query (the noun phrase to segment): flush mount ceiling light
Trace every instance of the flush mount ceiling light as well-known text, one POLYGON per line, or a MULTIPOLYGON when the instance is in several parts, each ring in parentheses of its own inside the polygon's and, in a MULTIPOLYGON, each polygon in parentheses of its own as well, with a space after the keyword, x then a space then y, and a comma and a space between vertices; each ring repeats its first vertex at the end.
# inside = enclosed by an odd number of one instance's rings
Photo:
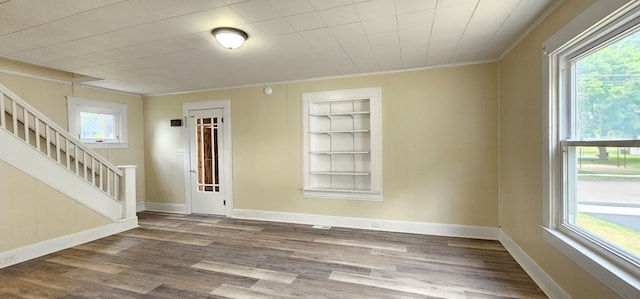
POLYGON ((240 47, 245 41, 248 37, 247 33, 239 29, 227 27, 220 27, 212 30, 212 34, 216 39, 219 44, 225 48, 230 49, 236 49, 240 47))

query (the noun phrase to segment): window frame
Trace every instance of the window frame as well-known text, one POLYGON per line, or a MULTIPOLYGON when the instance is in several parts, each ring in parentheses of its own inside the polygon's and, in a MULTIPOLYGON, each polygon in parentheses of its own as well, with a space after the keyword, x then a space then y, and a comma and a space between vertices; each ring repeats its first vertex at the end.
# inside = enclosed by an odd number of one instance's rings
POLYGON ((101 101, 69 96, 67 97, 68 117, 68 129, 70 133, 81 141, 90 148, 128 148, 127 104, 101 101), (92 113, 109 114, 114 116, 114 129, 117 139, 106 139, 101 141, 94 139, 81 138, 81 129, 80 125, 81 119, 80 114, 83 112, 92 113))
POLYGON ((576 121, 572 116, 571 110, 575 105, 573 77, 571 74, 572 62, 576 58, 598 49, 604 43, 619 37, 624 31, 640 29, 640 2, 623 4, 599 0, 545 42, 543 46, 543 92, 544 96, 543 113, 543 191, 543 239, 559 250, 623 297, 636 297, 640 292, 640 266, 636 261, 616 252, 613 247, 593 236, 564 223, 565 219, 568 215, 568 192, 571 187, 566 173, 572 169, 569 151, 579 146, 638 147, 640 140, 596 140, 590 141, 572 140, 572 128, 576 128, 576 121))

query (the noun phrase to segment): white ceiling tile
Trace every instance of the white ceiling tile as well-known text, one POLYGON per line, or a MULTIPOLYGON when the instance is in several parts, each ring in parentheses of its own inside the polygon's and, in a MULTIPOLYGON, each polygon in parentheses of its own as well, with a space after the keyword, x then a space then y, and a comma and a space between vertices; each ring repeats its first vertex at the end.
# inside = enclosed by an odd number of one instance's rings
POLYGON ((428 50, 426 63, 427 65, 446 64, 450 63, 451 58, 456 48, 456 43, 452 44, 431 44, 428 50))
POLYGON ((441 55, 431 54, 433 55, 428 55, 425 66, 430 66, 445 65, 450 63, 450 59, 451 55, 449 54, 439 54, 441 55))
POLYGON ((263 0, 250 0, 250 1, 238 3, 231 6, 232 9, 246 19, 251 22, 255 22, 264 20, 273 19, 279 17, 278 13, 270 6, 263 0))
POLYGON ((359 72, 357 68, 353 62, 340 46, 340 50, 321 52, 320 53, 328 62, 331 66, 339 75, 344 74, 351 74, 359 72))
POLYGON ((222 0, 228 5, 230 5, 243 2, 250 1, 248 0, 222 0))
POLYGON ((321 43, 331 41, 335 41, 335 38, 330 29, 326 28, 318 28, 320 29, 315 29, 306 31, 298 34, 303 38, 303 39, 309 42, 317 42, 321 43))
POLYGON ((226 6, 225 2, 221 0, 192 0, 186 1, 164 0, 136 0, 139 2, 143 2, 144 6, 149 14, 154 14, 162 18, 174 17, 206 10, 226 6))
POLYGON ((475 8, 476 1, 465 1, 466 5, 461 4, 454 6, 444 6, 446 7, 436 9, 431 38, 431 45, 440 44, 450 44, 459 42, 460 39, 465 30, 475 8))
POLYGON ((6 55, 40 48, 61 43, 72 40, 76 37, 69 29, 56 26, 37 26, 14 33, 2 36, 0 36, 0 54, 6 55))
POLYGON ((454 63, 461 63, 474 61, 478 55, 479 51, 478 49, 474 49, 464 48, 462 49, 458 48, 452 56, 451 58, 451 62, 454 63))
POLYGON ((348 5, 352 5, 353 4, 351 0, 311 0, 312 3, 316 10, 322 10, 336 7, 348 5))
POLYGON ((434 20, 435 14, 435 10, 421 10, 423 11, 411 12, 413 13, 400 14, 397 16, 398 26, 399 29, 413 28, 416 29, 425 29, 430 31, 434 20))
POLYGON ((197 32, 210 31, 214 28, 228 26, 237 26, 237 25, 249 23, 247 20, 228 7, 220 7, 222 8, 212 9, 180 17, 172 18, 171 21, 176 24, 193 33, 197 32))
POLYGON ((381 70, 393 70, 402 68, 401 50, 397 31, 373 34, 367 36, 370 45, 377 59, 380 66, 381 70))
POLYGON ((462 43, 467 39, 473 39, 477 40, 482 39, 486 40, 490 39, 505 21, 520 1, 518 0, 494 0, 490 2, 486 1, 481 1, 476 8, 462 37, 462 43))
POLYGON ((463 5, 471 5, 469 4, 475 5, 480 1, 478 0, 445 0, 443 1, 437 1, 437 8, 444 8, 449 7, 449 8, 458 6, 463 5))
POLYGON ((402 65, 406 68, 421 67, 425 65, 427 54, 427 47, 428 43, 421 42, 405 41, 401 41, 402 65))
POLYGON ((58 0, 52 5, 46 1, 32 0, 23 0, 19 1, 8 1, 1 4, 0 9, 3 18, 10 19, 16 23, 28 26, 34 26, 77 14, 81 12, 90 10, 95 8, 108 6, 114 3, 122 2, 124 0, 106 0, 86 1, 64 0, 58 0))
POLYGON ((346 39, 359 38, 364 38, 366 35, 361 23, 353 23, 349 24, 334 26, 330 27, 330 29, 334 35, 338 40, 346 39))
POLYGON ((358 14, 353 5, 348 5, 319 11, 320 14, 326 25, 331 26, 353 23, 360 21, 358 14))
POLYGON ((127 46, 145 43, 151 41, 164 39, 184 35, 189 33, 188 31, 176 25, 170 21, 166 20, 162 21, 159 21, 136 26, 133 26, 106 34, 111 39, 122 46, 127 46))
POLYGON ((82 56, 97 52, 104 51, 104 45, 100 43, 96 43, 95 40, 89 39, 82 39, 64 43, 26 51, 16 54, 16 56, 22 60, 30 61, 34 61, 38 63, 46 63, 50 61, 77 56, 82 56))
POLYGON ((273 9, 277 11, 280 16, 287 16, 304 13, 310 12, 314 11, 314 6, 307 0, 298 0, 294 1, 286 0, 266 0, 267 2, 273 9))
POLYGON ((398 31, 399 37, 401 41, 405 41, 424 42, 428 46, 429 41, 431 32, 430 28, 415 27, 408 29, 402 29, 398 31))
POLYGON ((382 16, 396 16, 396 11, 395 4, 394 0, 371 0, 373 1, 364 2, 356 4, 356 8, 361 19, 374 19, 378 18, 382 16))
POLYGON ((14 32, 28 27, 27 25, 21 24, 15 21, 7 19, 0 17, 0 36, 14 32))
POLYGON ((384 32, 398 30, 397 23, 397 19, 395 15, 385 15, 375 19, 371 18, 367 19, 363 19, 361 22, 366 33, 371 34, 384 32))
POLYGON ((404 14, 424 10, 428 10, 428 9, 432 10, 436 8, 436 4, 437 0, 395 0, 395 4, 396 8, 398 14, 404 14))
POLYGON ((292 26, 282 18, 278 18, 276 19, 268 20, 264 21, 256 22, 252 24, 255 28, 256 35, 257 34, 263 35, 267 36, 278 35, 286 34, 294 32, 294 30, 292 26))
POLYGON ((292 16, 284 17, 293 27, 297 31, 304 31, 318 28, 322 28, 326 27, 326 25, 319 14, 316 12, 306 13, 292 16))
POLYGON ((360 72, 367 72, 380 71, 380 66, 379 68, 378 62, 370 46, 368 40, 365 36, 364 38, 357 38, 345 40, 340 40, 341 45, 360 72))

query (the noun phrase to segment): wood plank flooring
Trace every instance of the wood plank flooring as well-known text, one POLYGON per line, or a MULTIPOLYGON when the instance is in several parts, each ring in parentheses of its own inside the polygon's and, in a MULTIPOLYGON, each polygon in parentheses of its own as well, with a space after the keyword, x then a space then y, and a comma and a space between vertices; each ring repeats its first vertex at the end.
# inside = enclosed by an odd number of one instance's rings
POLYGON ((231 219, 215 217, 153 213, 139 213, 140 228, 102 239, 0 270, 0 298, 548 298, 497 241, 478 240, 336 228, 321 230, 301 225, 231 219))

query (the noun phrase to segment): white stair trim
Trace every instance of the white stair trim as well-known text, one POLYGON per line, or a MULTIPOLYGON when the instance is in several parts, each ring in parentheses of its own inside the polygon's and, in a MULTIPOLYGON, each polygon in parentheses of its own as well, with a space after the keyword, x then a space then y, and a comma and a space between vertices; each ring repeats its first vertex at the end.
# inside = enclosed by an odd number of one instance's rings
POLYGON ((3 147, 0 151, 0 159, 5 161, 14 167, 31 176, 85 206, 93 210, 114 222, 122 218, 122 213, 123 209, 122 204, 94 187, 70 171, 25 143, 24 141, 4 130, 0 130, 0 143, 3 147))

